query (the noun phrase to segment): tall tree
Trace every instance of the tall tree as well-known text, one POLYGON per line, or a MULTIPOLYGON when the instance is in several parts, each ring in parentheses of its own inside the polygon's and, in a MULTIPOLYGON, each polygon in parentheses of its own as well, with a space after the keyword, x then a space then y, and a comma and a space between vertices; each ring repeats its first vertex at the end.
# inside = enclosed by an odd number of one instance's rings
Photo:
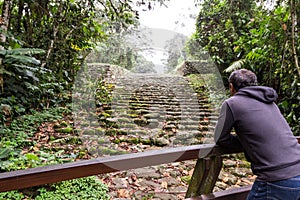
MULTIPOLYGON (((93 0, 70 0, 62 1, 58 0, 36 1, 31 1, 18 0, 14 1, 4 1, 0 4, 3 6, 2 15, 8 14, 6 28, 8 34, 14 33, 10 41, 5 41, 6 49, 27 48, 34 48, 43 49, 46 53, 45 55, 36 57, 42 62, 41 66, 28 66, 25 72, 27 78, 29 74, 37 84, 29 87, 25 83, 18 79, 19 76, 9 76, 10 81, 6 81, 2 86, 7 87, 13 83, 19 85, 5 95, 12 95, 18 98, 27 99, 21 101, 34 101, 34 99, 40 101, 30 104, 45 106, 50 102, 58 103, 58 101, 53 101, 53 98, 61 101, 58 94, 64 89, 70 89, 75 75, 84 59, 96 42, 105 41, 112 33, 121 32, 131 27, 135 22, 137 15, 129 1, 93 0), (20 97, 17 97, 20 90, 23 90, 20 97), (43 101, 47 101, 46 105, 43 101)), ((1 65, 0 71, 4 69, 1 65)), ((7 69, 14 70, 8 66, 7 69)))

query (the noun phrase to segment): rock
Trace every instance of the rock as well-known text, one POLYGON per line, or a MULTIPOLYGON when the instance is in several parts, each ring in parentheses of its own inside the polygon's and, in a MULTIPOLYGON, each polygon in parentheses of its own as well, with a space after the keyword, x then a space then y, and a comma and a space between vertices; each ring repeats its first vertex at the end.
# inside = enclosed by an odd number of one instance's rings
POLYGON ((226 168, 231 167, 237 166, 235 165, 237 164, 236 161, 232 160, 225 160, 223 161, 224 167, 228 167, 226 168))
POLYGON ((227 172, 221 171, 219 177, 220 180, 225 183, 229 185, 233 185, 236 184, 237 180, 237 179, 238 178, 233 175, 227 172))
POLYGON ((173 177, 165 177, 163 178, 158 180, 159 184, 160 183, 166 182, 168 187, 180 185, 181 184, 180 181, 173 177))
POLYGON ((121 188, 126 188, 127 186, 127 181, 123 178, 115 178, 114 180, 113 178, 113 183, 115 186, 114 187, 118 189, 121 188))
POLYGON ((170 141, 167 139, 163 137, 159 137, 161 138, 157 138, 154 140, 154 144, 158 146, 166 146, 170 144, 170 141))
POLYGON ((155 194, 152 199, 155 200, 178 200, 177 196, 176 195, 168 194, 155 194))
POLYGON ((161 185, 155 182, 150 180, 151 181, 144 179, 140 182, 139 181, 139 185, 146 187, 150 187, 151 189, 160 188, 161 186, 161 185))
POLYGON ((147 128, 154 129, 152 128, 157 128, 159 124, 158 120, 156 119, 149 119, 148 121, 149 125, 148 123, 147 128))
POLYGON ((130 173, 128 171, 128 175, 130 175, 132 173, 136 173, 134 174, 139 178, 143 178, 148 179, 153 178, 157 179, 161 177, 162 176, 158 173, 157 173, 155 169, 147 167, 148 168, 142 168, 136 169, 134 170, 130 173))
POLYGON ((170 187, 169 190, 170 193, 175 193, 176 194, 181 193, 185 193, 187 191, 187 187, 181 186, 177 186, 175 187, 170 187))
POLYGON ((222 182, 216 182, 215 188, 216 187, 220 189, 218 190, 224 190, 229 187, 226 183, 222 182))
POLYGON ((247 175, 253 174, 252 173, 251 169, 245 168, 235 168, 232 170, 231 171, 232 174, 237 176, 240 177, 245 177, 247 175))

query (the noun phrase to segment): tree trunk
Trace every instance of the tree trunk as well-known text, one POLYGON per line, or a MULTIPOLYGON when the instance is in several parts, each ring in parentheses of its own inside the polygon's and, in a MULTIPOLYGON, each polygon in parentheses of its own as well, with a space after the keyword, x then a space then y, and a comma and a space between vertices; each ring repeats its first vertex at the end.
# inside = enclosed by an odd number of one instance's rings
MULTIPOLYGON (((7 32, 9 23, 10 15, 11 5, 11 1, 9 0, 4 0, 2 10, 2 15, 0 20, 0 24, 1 28, 4 33, 7 32)), ((1 93, 4 93, 4 86, 3 88, 4 83, 4 79, 3 75, 5 70, 3 65, 2 64, 2 60, 0 57, 0 81, 1 93)), ((6 35, 2 33, 0 35, 1 38, 0 39, 3 44, 6 40, 6 35)), ((0 45, 0 51, 4 49, 4 47, 0 45)))
POLYGON ((298 58, 297 53, 296 47, 296 43, 295 38, 296 38, 295 34, 295 30, 297 23, 297 17, 295 8, 296 6, 294 0, 291 0, 290 3, 290 8, 292 23, 291 37, 292 39, 292 48, 294 59, 295 65, 297 69, 299 78, 300 78, 300 70, 298 58))

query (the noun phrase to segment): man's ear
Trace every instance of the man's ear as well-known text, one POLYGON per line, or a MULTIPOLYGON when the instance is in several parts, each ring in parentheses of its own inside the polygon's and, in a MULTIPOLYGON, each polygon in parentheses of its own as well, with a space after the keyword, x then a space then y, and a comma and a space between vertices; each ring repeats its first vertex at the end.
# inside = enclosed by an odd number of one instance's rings
POLYGON ((232 83, 229 84, 230 94, 233 95, 237 92, 232 83))

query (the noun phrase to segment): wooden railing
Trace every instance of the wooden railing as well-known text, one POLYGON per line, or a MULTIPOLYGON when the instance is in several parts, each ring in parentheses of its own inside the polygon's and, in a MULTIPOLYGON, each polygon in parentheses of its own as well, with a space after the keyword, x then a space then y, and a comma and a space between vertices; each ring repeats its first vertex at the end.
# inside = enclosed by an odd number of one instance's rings
MULTIPOLYGON (((122 155, 100 158, 89 160, 85 160, 69 163, 27 169, 10 172, 0 173, 0 192, 26 188, 46 184, 94 175, 150 166, 194 159, 197 159, 197 161, 191 181, 185 197, 191 200, 217 199, 224 200, 228 199, 232 200, 237 199, 245 199, 249 191, 251 186, 242 187, 242 188, 214 193, 212 194, 213 189, 218 177, 220 171, 222 167, 222 154, 240 153, 219 148, 209 144, 205 144, 203 145, 197 145, 167 149, 149 151, 145 152, 122 155), (199 158, 199 156, 204 154, 208 154, 203 158, 199 158)), ((298 141, 300 144, 300 137, 298 137, 298 141)))

